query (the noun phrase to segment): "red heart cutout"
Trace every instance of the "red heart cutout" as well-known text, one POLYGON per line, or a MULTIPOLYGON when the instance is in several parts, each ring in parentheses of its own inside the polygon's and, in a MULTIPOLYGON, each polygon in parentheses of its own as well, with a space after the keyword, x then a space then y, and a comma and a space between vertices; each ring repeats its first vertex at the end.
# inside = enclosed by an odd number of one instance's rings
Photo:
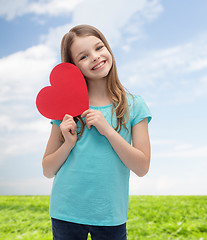
POLYGON ((65 114, 68 114, 74 117, 79 115, 89 108, 89 101, 87 87, 85 79, 80 70, 74 65, 70 63, 61 63, 54 67, 50 75, 50 80, 51 86, 44 87, 38 94, 36 100, 36 105, 38 110, 41 114, 47 118, 57 120, 62 120, 65 114))

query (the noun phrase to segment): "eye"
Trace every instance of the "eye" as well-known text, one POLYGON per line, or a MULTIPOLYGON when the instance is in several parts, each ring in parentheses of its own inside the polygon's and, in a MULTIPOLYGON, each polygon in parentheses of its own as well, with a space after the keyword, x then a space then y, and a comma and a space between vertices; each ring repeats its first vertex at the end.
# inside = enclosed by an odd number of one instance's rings
POLYGON ((98 46, 96 50, 101 50, 99 49, 103 48, 103 46, 99 46, 99 48, 98 46))
POLYGON ((79 59, 82 60, 86 58, 85 54, 84 56, 83 56, 79 59))

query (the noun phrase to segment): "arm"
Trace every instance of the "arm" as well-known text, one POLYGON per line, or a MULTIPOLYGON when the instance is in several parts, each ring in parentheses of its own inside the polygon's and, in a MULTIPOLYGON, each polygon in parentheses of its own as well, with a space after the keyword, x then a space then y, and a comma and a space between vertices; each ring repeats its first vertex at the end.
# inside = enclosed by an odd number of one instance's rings
POLYGON ((124 164, 137 175, 140 177, 144 176, 148 172, 150 163, 150 143, 148 131, 148 119, 146 118, 140 122, 132 127, 132 146, 123 138, 112 128, 111 129, 106 135, 107 138, 115 151, 124 164))
POLYGON ((43 173, 45 177, 50 178, 54 177, 68 157, 77 140, 76 125, 71 116, 67 115, 66 115, 63 120, 61 124, 60 128, 55 124, 53 124, 50 136, 47 145, 42 161, 43 173), (60 136, 60 135, 61 130, 65 139, 64 143, 60 141, 59 135, 60 136))

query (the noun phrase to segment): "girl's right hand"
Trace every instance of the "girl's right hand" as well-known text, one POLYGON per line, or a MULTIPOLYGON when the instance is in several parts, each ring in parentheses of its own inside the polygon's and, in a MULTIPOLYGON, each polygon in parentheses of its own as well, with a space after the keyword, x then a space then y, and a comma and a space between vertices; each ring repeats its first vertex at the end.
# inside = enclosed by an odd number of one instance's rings
POLYGON ((77 127, 76 123, 71 115, 66 114, 63 119, 62 123, 60 125, 60 129, 62 133, 66 143, 70 144, 73 148, 75 146, 77 139, 77 127))

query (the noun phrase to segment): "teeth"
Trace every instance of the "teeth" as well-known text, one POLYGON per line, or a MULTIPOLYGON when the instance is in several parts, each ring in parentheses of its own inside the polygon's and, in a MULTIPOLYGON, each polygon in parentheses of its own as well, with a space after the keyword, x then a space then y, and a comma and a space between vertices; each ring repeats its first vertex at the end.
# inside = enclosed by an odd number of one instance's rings
POLYGON ((105 62, 101 62, 100 64, 93 68, 93 70, 94 70, 102 66, 105 62))

